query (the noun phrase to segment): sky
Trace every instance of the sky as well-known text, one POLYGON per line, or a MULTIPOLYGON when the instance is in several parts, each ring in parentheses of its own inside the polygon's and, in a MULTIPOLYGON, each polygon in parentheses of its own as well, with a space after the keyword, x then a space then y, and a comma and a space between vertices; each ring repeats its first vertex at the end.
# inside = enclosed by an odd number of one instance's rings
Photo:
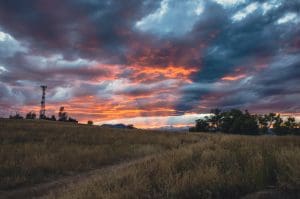
POLYGON ((17 112, 24 114, 30 111, 38 113, 41 99, 41 85, 47 85, 46 102, 47 115, 57 114, 60 106, 64 106, 69 115, 84 123, 88 120, 93 120, 96 124, 121 122, 143 128, 166 126, 179 126, 192 125, 195 120, 214 108, 228 109, 237 108, 255 113, 275 112, 279 113, 300 114, 300 0, 294 0, 154 0, 0 0, 0 117, 6 117, 17 112))

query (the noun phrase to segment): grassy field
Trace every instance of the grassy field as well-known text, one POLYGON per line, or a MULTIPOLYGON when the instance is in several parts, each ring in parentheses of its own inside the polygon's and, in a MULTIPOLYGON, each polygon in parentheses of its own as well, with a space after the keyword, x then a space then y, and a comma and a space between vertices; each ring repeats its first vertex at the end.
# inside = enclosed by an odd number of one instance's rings
POLYGON ((179 134, 175 135, 168 133, 161 133, 139 130, 108 129, 95 126, 81 125, 60 122, 44 121, 13 120, 1 119, 0 124, 0 190, 7 190, 51 180, 61 176, 69 175, 94 169, 124 161, 157 153, 199 141, 204 136, 198 135, 191 136, 186 134, 179 134))
MULTIPOLYGON (((94 178, 83 183, 79 183, 59 193, 55 193, 55 197, 64 199, 71 198, 221 198, 239 198, 250 193, 265 189, 271 186, 278 190, 300 193, 300 137, 290 137, 265 136, 255 137, 217 134, 213 135, 200 133, 188 134, 175 134, 136 130, 130 130, 104 129, 99 127, 50 122, 1 120, 0 126, 0 174, 1 180, 0 189, 6 190, 42 182, 60 177, 90 170, 104 166, 126 161, 151 154, 157 154, 152 159, 111 172, 106 173, 98 178, 94 178)), ((48 197, 54 198, 54 194, 48 197)))
POLYGON ((289 137, 259 137, 225 136, 218 135, 209 137, 200 143, 177 149, 168 152, 149 161, 123 169, 113 173, 109 173, 99 180, 95 179, 62 193, 58 198, 64 199, 83 198, 196 198, 239 198, 249 193, 265 189, 270 186, 276 187, 276 189, 287 191, 291 196, 286 198, 295 198, 299 197, 300 182, 300 142, 299 138, 289 137))

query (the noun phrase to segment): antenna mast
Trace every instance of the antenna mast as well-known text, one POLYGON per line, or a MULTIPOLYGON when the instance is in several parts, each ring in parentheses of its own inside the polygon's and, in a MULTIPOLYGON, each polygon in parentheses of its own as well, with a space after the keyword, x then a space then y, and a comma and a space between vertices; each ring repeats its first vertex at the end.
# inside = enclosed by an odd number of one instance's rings
POLYGON ((42 97, 41 104, 40 115, 40 119, 44 119, 46 118, 45 111, 46 113, 45 104, 45 98, 47 86, 46 85, 42 85, 40 86, 42 89, 42 97))

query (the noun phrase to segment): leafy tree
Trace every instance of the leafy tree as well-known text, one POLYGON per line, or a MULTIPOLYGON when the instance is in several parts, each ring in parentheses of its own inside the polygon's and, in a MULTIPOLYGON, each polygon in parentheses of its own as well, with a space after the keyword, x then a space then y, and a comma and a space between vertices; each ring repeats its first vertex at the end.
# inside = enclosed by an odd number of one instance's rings
POLYGON ((215 108, 217 109, 213 109, 212 108, 211 113, 214 115, 210 117, 208 121, 212 124, 211 125, 215 130, 216 131, 220 130, 220 126, 222 118, 222 114, 220 113, 222 113, 221 109, 215 108))
MULTIPOLYGON (((268 127, 267 125, 268 129, 272 127, 275 121, 276 122, 278 119, 278 115, 277 117, 275 113, 270 113, 267 115, 265 115, 266 121, 267 119, 268 127)), ((279 116, 280 118, 280 115, 279 116)))
POLYGON ((89 125, 93 125, 93 121, 90 120, 86 123, 89 125))
POLYGON ((36 119, 36 114, 34 112, 30 112, 26 114, 26 119, 36 119))
POLYGON ((58 115, 59 119, 58 117, 58 121, 69 122, 78 123, 78 122, 75 118, 69 117, 68 116, 67 111, 66 113, 64 107, 60 107, 60 109, 58 115))
POLYGON ((60 107, 60 109, 58 115, 58 121, 67 121, 68 119, 68 117, 67 112, 63 111, 65 110, 64 107, 60 107))
POLYGON ((285 129, 288 134, 293 134, 295 133, 297 129, 297 125, 296 121, 294 117, 289 117, 284 123, 283 125, 285 129))
POLYGON ((229 111, 222 111, 218 109, 214 109, 210 112, 214 114, 210 118, 206 117, 203 119, 196 120, 196 126, 189 129, 189 131, 197 132, 202 131, 202 132, 219 130, 225 133, 235 134, 239 134, 256 135, 263 133, 267 133, 271 128, 274 133, 278 135, 284 135, 289 134, 300 135, 300 124, 296 123, 296 118, 290 117, 284 122, 280 115, 276 115, 275 113, 271 113, 262 115, 252 115, 246 110, 243 112, 237 109, 233 109, 229 111))
POLYGON ((75 118, 69 117, 69 119, 67 121, 69 122, 78 123, 78 122, 75 118))
POLYGON ((297 122, 296 130, 295 128, 294 135, 299 135, 300 137, 300 121, 298 124, 297 122))
POLYGON ((50 119, 50 120, 55 121, 56 121, 56 119, 55 115, 52 115, 50 119))
POLYGON ((241 127, 241 119, 243 114, 242 111, 241 111, 237 109, 232 109, 232 110, 225 112, 222 113, 222 117, 221 126, 220 124, 221 130, 225 133, 231 133, 238 134, 242 133, 241 130, 240 125, 241 127))
POLYGON ((208 132, 209 130, 209 124, 206 119, 198 119, 197 121, 196 119, 196 124, 195 131, 200 132, 208 132))
POLYGON ((256 116, 260 131, 262 134, 266 134, 268 132, 269 126, 269 122, 268 124, 269 118, 268 120, 268 115, 258 115, 256 116))
POLYGON ((18 113, 14 114, 16 115, 11 115, 10 114, 9 119, 23 119, 25 118, 18 113))
POLYGON ((275 121, 273 125, 273 130, 275 134, 279 135, 283 135, 287 133, 286 130, 283 125, 283 121, 281 117, 279 116, 281 115, 277 115, 275 118, 275 121))
POLYGON ((240 134, 255 135, 259 134, 259 130, 257 122, 255 116, 251 115, 246 109, 245 113, 237 109, 232 109, 232 110, 225 112, 222 113, 221 128, 222 131, 226 133, 236 134, 240 134))

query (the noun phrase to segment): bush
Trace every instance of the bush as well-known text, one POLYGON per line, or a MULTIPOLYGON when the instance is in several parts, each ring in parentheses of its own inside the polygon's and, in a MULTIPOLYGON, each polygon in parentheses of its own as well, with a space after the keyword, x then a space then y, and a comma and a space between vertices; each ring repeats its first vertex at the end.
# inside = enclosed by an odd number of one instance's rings
POLYGON ((36 119, 36 114, 34 112, 30 112, 26 114, 26 119, 36 119))

